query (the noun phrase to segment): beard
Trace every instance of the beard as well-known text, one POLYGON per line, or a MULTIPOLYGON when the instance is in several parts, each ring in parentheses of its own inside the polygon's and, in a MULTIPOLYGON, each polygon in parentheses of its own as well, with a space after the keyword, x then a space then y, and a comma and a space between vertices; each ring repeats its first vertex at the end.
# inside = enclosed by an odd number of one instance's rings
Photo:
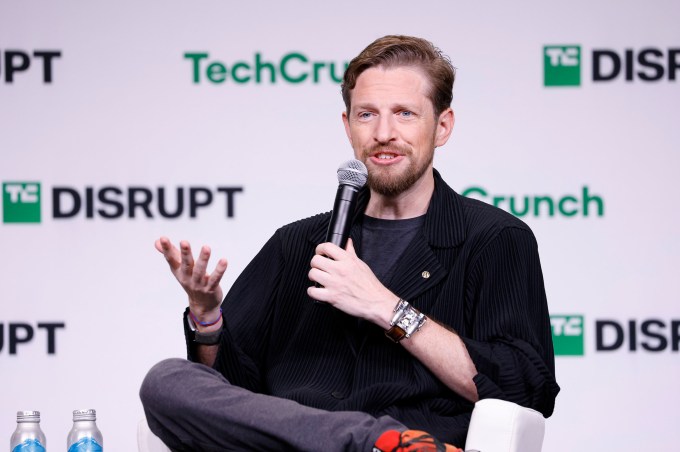
MULTIPOLYGON (((368 172, 368 185, 371 190, 386 197, 394 197, 403 193, 412 187, 424 174, 433 162, 434 152, 434 146, 432 146, 432 151, 422 159, 418 160, 412 160, 413 154, 412 150, 392 145, 389 148, 393 150, 397 150, 407 158, 411 159, 409 165, 402 171, 387 167, 388 168, 378 167, 368 172)), ((364 161, 368 161, 368 156, 385 148, 385 146, 377 145, 368 150, 364 154, 364 161)))

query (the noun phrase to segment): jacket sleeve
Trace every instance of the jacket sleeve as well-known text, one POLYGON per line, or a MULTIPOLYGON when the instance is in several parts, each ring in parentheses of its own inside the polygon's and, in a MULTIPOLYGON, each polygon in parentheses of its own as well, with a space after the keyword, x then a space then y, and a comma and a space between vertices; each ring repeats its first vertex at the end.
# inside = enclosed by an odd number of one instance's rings
POLYGON ((468 307, 467 330, 463 340, 478 372, 474 379, 480 399, 495 398, 507 400, 538 410, 546 417, 552 415, 556 395, 560 391, 555 379, 554 358, 550 322, 543 280, 536 242, 532 232, 521 228, 510 227, 503 230, 482 249, 477 258, 471 264, 466 290, 466 299, 468 307))
MULTIPOLYGON (((223 324, 222 336, 216 360, 213 367, 223 375, 231 383, 256 392, 263 392, 263 381, 262 368, 267 350, 273 306, 279 285, 283 266, 283 260, 278 230, 238 277, 224 299, 222 306, 223 324)), ((196 357, 194 347, 187 339, 188 359, 195 361, 196 357)))

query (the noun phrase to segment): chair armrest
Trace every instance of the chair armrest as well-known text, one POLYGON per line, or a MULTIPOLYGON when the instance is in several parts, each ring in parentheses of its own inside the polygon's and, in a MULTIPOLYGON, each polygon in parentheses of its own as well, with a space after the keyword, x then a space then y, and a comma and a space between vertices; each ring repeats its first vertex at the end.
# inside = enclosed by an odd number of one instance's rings
POLYGON ((514 403, 497 399, 484 399, 477 402, 473 411, 465 447, 466 450, 477 450, 481 452, 541 452, 545 429, 545 420, 541 413, 535 410, 523 407, 514 403))
POLYGON ((145 418, 144 418, 139 421, 137 431, 137 436, 138 452, 171 452, 169 448, 151 431, 145 418))

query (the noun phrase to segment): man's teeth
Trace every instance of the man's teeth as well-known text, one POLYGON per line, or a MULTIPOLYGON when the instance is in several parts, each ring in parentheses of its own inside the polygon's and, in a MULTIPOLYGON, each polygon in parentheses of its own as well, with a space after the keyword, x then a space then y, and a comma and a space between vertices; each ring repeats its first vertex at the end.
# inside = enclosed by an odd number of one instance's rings
POLYGON ((391 154, 379 154, 378 153, 377 158, 382 159, 393 159, 395 156, 391 154))

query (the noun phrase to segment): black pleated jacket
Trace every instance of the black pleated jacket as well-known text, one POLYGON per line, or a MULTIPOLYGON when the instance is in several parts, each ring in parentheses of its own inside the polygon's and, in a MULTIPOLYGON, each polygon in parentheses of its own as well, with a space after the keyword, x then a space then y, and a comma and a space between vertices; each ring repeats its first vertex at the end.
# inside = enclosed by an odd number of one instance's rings
MULTIPOLYGON (((295 400, 302 404, 328 410, 359 410, 375 415, 388 414, 411 428, 424 430, 447 442, 463 445, 473 405, 443 385, 426 367, 383 335, 383 330, 309 298, 305 290, 311 283, 307 276, 316 245, 324 241, 331 213, 325 213, 281 227, 246 268, 226 296, 223 306, 224 330, 215 366, 231 383, 258 392, 295 400)), ((536 242, 531 230, 523 222, 498 208, 456 194, 435 171, 435 189, 422 229, 400 258, 388 288, 434 320, 450 326, 460 334, 477 369, 475 381, 480 399, 493 397, 508 400, 539 410, 547 417, 552 413, 559 388, 554 377, 554 358, 548 310, 536 242)), ((361 195, 352 234, 354 244, 361 244, 361 220, 370 195, 367 189, 361 195)), ((195 355, 189 344, 189 360, 195 355)))

